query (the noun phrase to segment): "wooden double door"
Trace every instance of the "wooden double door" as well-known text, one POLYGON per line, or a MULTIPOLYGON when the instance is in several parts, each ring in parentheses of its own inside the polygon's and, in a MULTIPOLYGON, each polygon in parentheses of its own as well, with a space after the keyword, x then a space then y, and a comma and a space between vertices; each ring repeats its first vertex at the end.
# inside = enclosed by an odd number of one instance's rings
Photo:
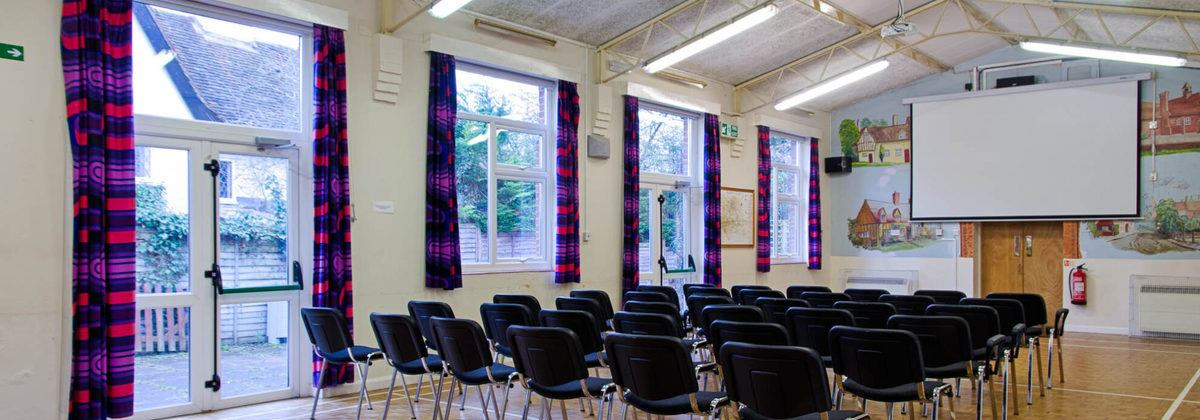
POLYGON ((1046 302, 1048 319, 1053 320, 1053 314, 1062 304, 1063 289, 1062 285, 1063 233, 1063 222, 987 222, 981 224, 981 297, 993 292, 1011 292, 1034 293, 1042 295, 1046 302))

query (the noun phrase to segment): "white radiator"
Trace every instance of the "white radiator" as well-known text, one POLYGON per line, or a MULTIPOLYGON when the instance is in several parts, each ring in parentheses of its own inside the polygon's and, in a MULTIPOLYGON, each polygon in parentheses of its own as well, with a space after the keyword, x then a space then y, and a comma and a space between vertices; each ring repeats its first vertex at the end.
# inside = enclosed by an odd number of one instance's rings
POLYGON ((891 294, 911 294, 916 288, 918 270, 883 270, 861 269, 845 269, 841 271, 840 279, 845 288, 874 289, 885 289, 891 294))
POLYGON ((1152 336, 1191 339, 1200 339, 1200 278, 1192 277, 1158 276, 1132 275, 1130 283, 1130 334, 1136 336, 1152 336))

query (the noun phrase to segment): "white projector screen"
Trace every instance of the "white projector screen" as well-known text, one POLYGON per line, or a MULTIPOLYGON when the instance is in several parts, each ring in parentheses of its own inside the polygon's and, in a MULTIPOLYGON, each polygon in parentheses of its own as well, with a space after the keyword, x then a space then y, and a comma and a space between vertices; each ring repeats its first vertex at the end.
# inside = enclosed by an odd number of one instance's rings
POLYGON ((1053 89, 1051 85, 1016 87, 975 93, 911 99, 912 107, 912 220, 996 220, 1128 218, 1138 216, 1139 157, 1138 152, 1138 79, 1123 77, 1118 80, 1066 82, 1053 89))

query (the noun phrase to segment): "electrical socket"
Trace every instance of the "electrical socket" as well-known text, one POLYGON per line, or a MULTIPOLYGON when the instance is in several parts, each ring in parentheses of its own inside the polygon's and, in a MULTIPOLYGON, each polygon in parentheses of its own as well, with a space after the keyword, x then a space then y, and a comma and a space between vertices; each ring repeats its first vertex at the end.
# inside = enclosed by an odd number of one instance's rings
POLYGON ((586 242, 591 240, 591 233, 589 232, 583 232, 583 241, 586 242))

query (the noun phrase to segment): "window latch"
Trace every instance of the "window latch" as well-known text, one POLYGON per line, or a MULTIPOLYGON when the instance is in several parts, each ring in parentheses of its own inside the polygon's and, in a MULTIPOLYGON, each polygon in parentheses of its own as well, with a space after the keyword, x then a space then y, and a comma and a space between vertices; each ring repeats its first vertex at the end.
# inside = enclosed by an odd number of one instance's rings
POLYGON ((209 162, 203 164, 203 169, 211 174, 211 176, 216 177, 220 174, 221 166, 220 161, 213 159, 209 162))

